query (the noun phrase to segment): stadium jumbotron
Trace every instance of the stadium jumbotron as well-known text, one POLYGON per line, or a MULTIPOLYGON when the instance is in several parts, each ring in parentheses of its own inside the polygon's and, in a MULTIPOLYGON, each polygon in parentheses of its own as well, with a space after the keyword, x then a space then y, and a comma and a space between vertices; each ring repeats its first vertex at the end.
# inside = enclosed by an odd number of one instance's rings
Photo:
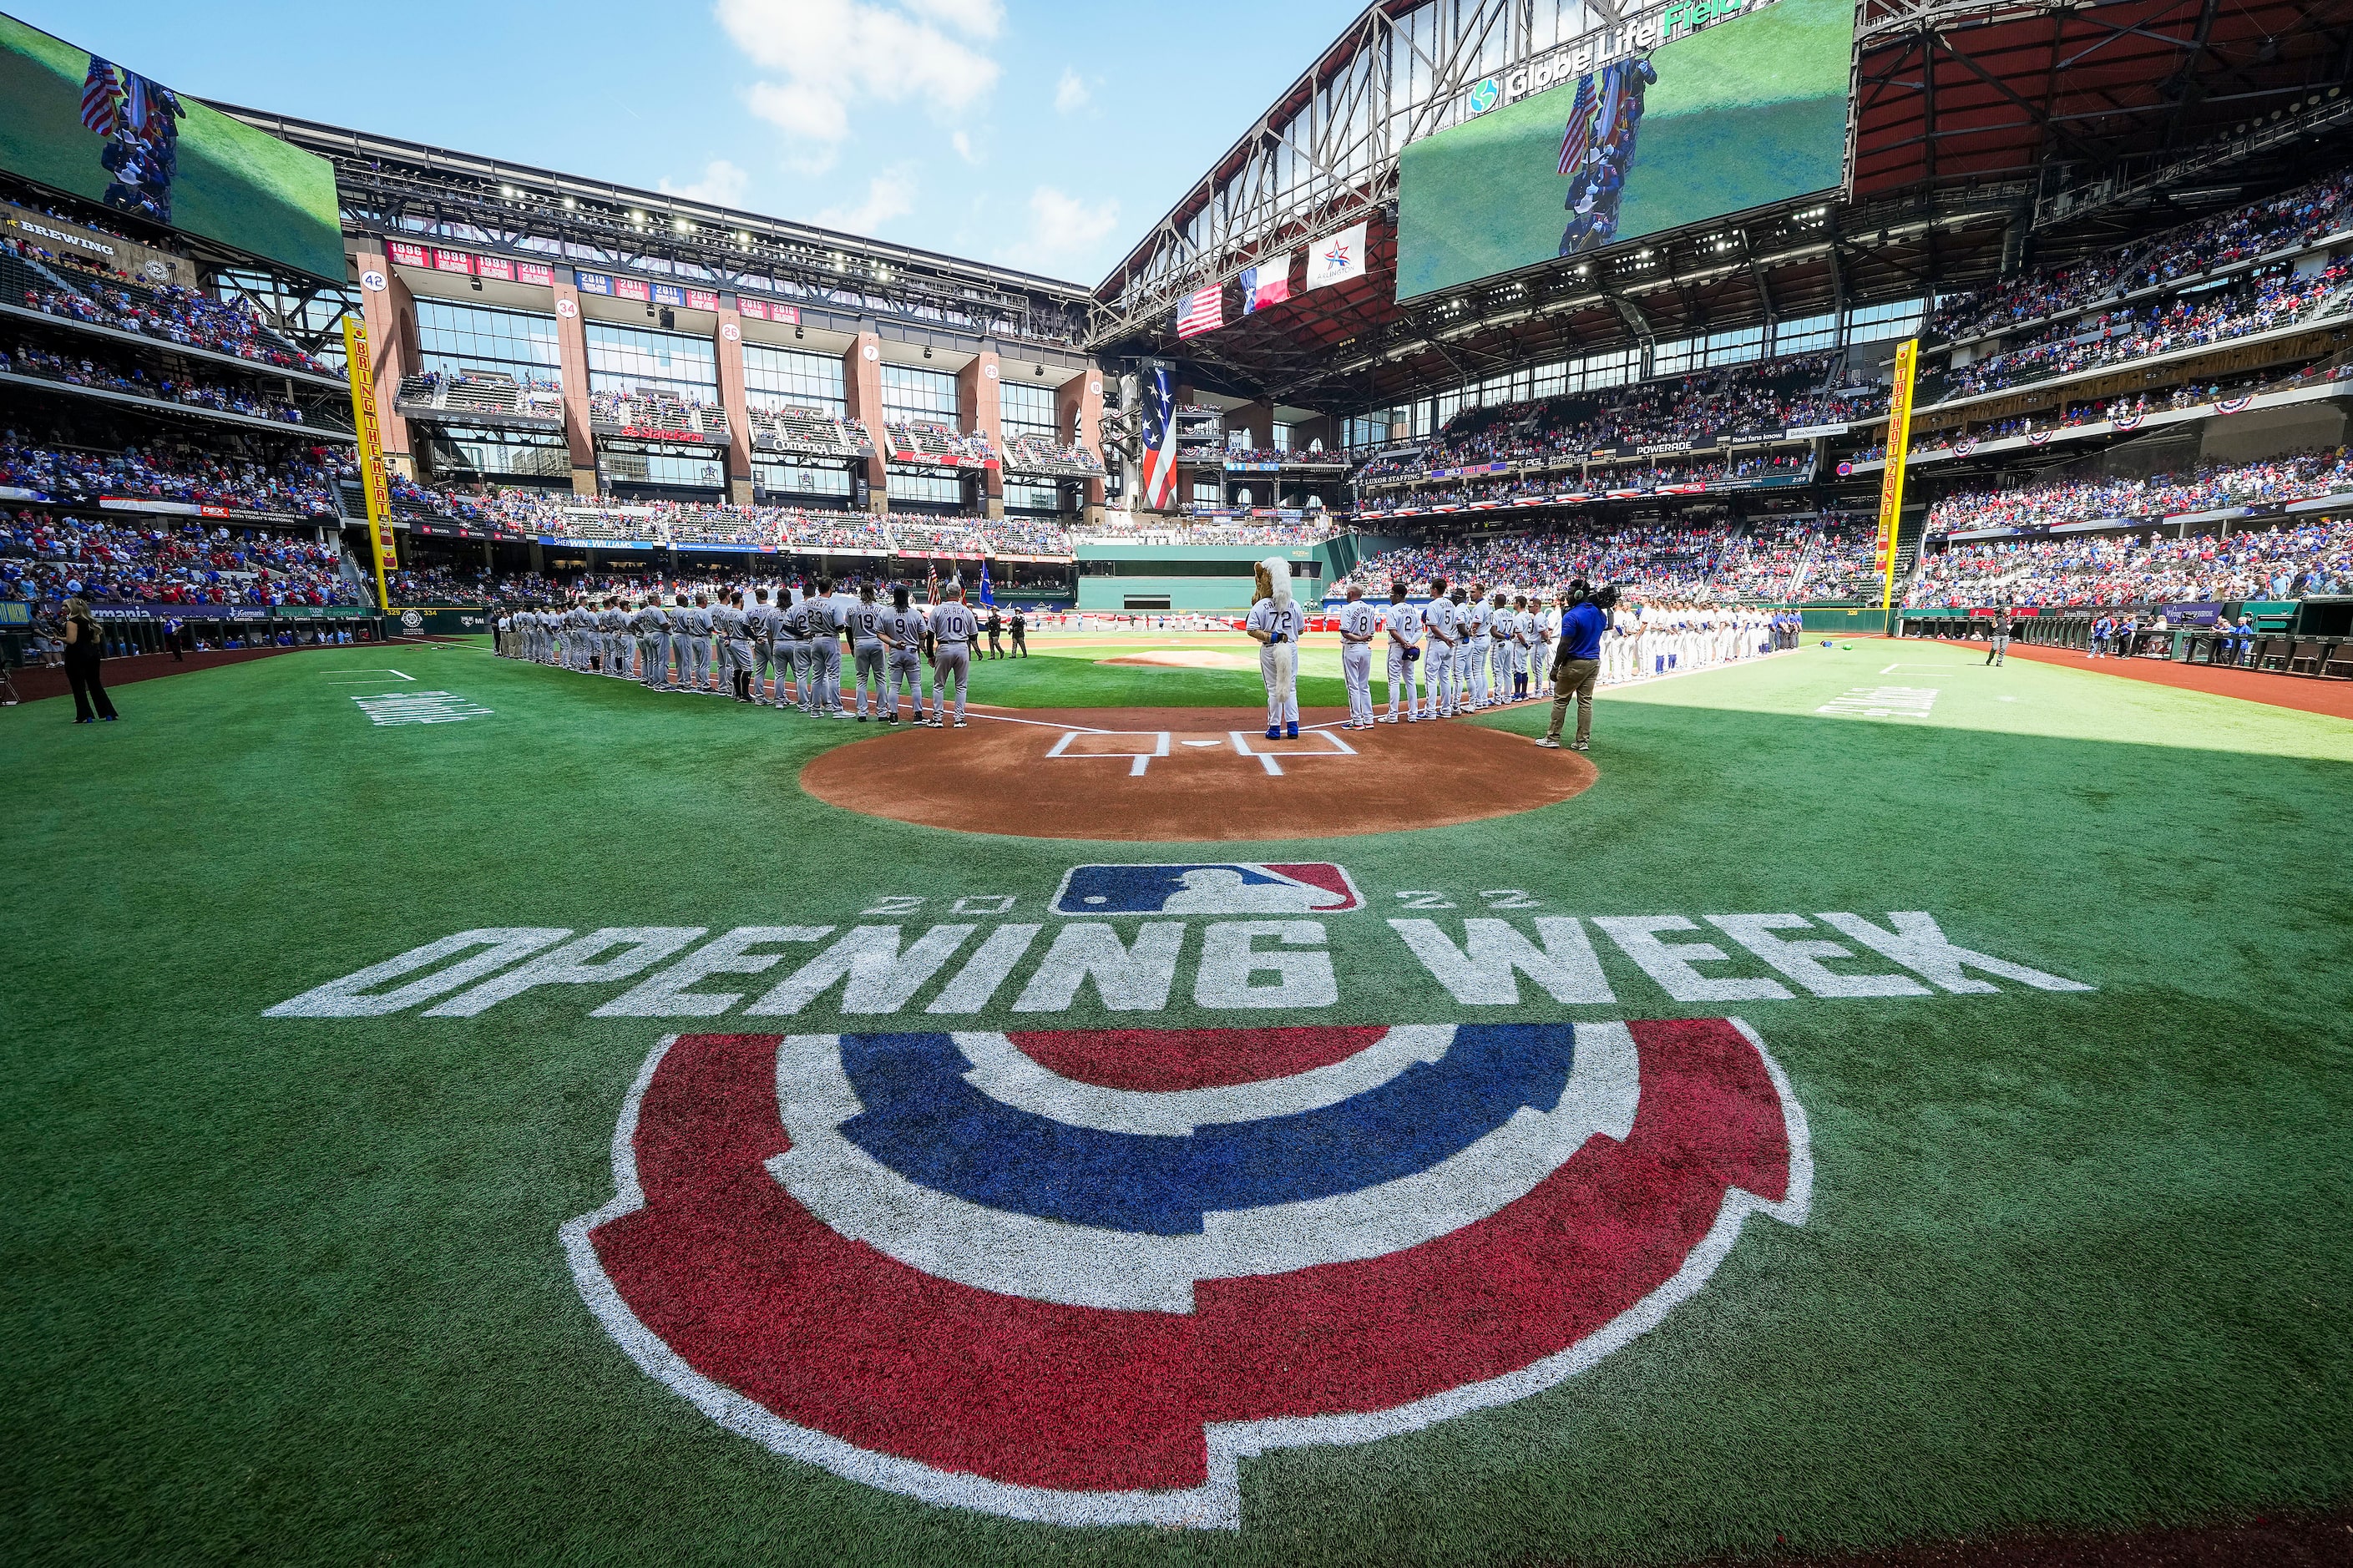
POLYGON ((5 769, 16 1216, 0 1246, 12 1428, 0 1522, 12 1561, 2070 1564, 2353 1563, 2353 1251, 2347 1243, 2353 952, 2353 0, 1430 0, 1132 15, 1043 0, 733 0, 660 17, 574 8, 556 27, 411 0, 352 45, 263 7, 45 6, 0 20, 0 769, 5 769))

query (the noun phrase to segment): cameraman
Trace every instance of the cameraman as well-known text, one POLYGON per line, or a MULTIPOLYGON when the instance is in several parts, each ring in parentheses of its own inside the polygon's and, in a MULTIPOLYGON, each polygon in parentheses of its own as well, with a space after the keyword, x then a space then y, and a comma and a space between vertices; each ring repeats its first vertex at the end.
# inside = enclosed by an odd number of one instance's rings
POLYGON ((1559 749, 1561 731, 1572 696, 1577 705, 1577 724, 1570 748, 1583 752, 1588 749, 1594 690, 1599 669, 1600 641, 1618 595, 1615 587, 1606 584, 1594 594, 1581 579, 1572 583, 1559 602, 1564 613, 1553 670, 1555 698, 1548 731, 1535 744, 1547 749, 1559 749))

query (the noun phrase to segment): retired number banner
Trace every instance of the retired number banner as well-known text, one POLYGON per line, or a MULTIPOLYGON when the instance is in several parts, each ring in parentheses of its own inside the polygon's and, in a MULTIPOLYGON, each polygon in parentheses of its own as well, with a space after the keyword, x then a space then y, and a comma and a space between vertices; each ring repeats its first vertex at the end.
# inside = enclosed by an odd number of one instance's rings
POLYGON ((388 488, 385 477, 366 330, 363 321, 347 314, 343 324, 347 353, 347 371, 356 432, 380 613, 390 613, 385 574, 399 567, 388 525, 388 488))
POLYGON ((1883 579, 1883 612, 1892 606, 1893 581, 1897 549, 1918 345, 1915 337, 1899 344, 1894 361, 1879 519, 1877 565, 1883 579))

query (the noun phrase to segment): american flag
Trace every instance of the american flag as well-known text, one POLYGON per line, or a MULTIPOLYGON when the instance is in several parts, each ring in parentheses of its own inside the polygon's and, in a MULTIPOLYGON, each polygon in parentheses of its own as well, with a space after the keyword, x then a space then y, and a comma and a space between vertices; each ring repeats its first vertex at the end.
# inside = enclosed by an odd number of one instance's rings
POLYGON ((1590 123, 1594 106, 1593 76, 1588 73, 1579 77, 1569 111, 1559 161, 1558 173, 1564 177, 1571 175, 1582 165, 1590 144, 1590 123))
POLYGON ((82 91, 80 119, 87 129, 101 136, 111 136, 116 131, 121 89, 111 64, 93 55, 90 59, 82 91))
POLYGON ((1188 338, 1218 329, 1223 325, 1222 302, 1222 284, 1212 284, 1187 296, 1178 310, 1176 322, 1176 332, 1180 339, 1188 338))

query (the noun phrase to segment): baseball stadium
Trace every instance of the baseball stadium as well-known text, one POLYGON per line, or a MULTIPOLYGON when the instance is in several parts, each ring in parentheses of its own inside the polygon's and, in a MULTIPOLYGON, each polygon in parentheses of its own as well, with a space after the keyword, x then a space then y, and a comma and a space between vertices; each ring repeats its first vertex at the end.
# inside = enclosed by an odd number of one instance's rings
POLYGON ((272 5, 101 4, 0 16, 0 703, 12 1222, 0 1229, 0 1533, 9 1563, 1931 1565, 2353 1564, 2353 0, 1406 0, 1168 19, 1029 0, 727 0, 643 27, 639 95, 560 89, 554 69, 621 41, 556 37, 517 111, 530 33, 427 0, 349 25, 486 41, 398 84, 272 5), (1021 99, 1072 189, 993 196, 1021 99), (970 199, 893 202, 886 133, 934 143, 970 199), (662 64, 708 32, 765 78, 662 64), (702 125, 742 138, 688 188, 702 125), (1271 74, 1192 68, 1247 43, 1271 74), (232 69, 220 24, 276 65, 232 69))

